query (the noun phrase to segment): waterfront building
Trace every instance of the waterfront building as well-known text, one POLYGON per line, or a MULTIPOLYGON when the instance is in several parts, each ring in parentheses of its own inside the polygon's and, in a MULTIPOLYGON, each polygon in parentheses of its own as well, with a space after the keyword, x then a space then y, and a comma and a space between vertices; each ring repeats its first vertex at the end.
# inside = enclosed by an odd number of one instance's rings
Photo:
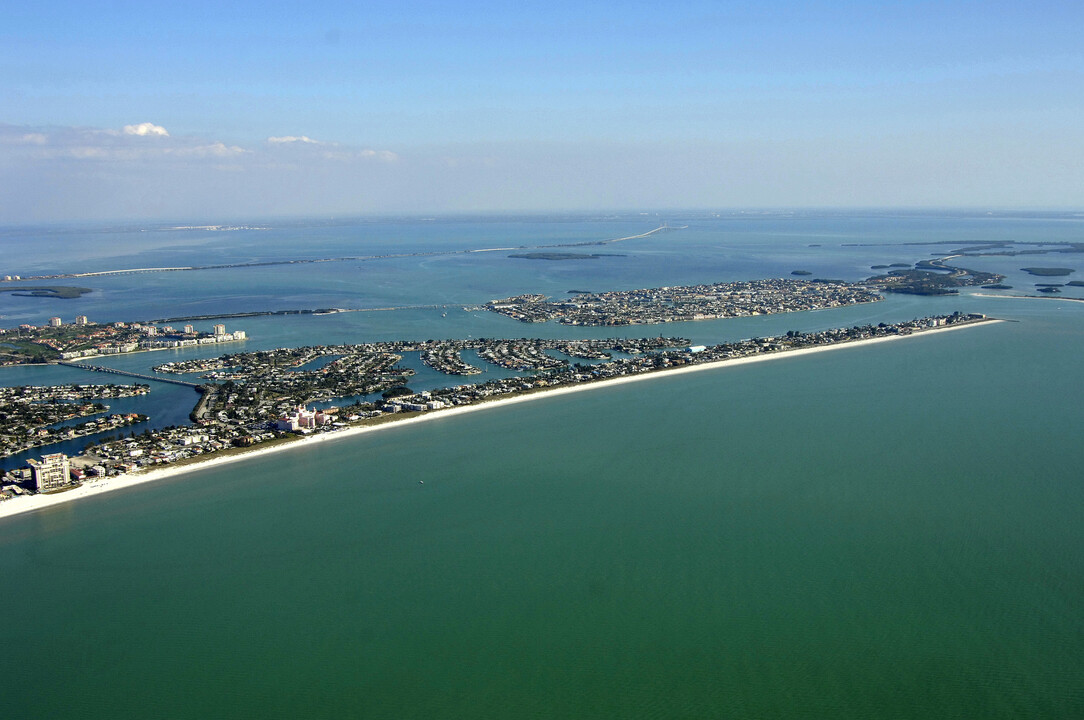
POLYGON ((37 493, 46 492, 65 487, 71 484, 70 465, 67 455, 60 453, 44 455, 40 461, 28 460, 37 493))
POLYGON ((221 336, 226 334, 225 324, 215 324, 213 327, 213 334, 216 336, 221 336))
POLYGON ((183 331, 185 335, 186 334, 190 335, 195 333, 195 331, 193 325, 189 324, 183 327, 183 331))
POLYGON ((60 317, 53 317, 49 319, 49 327, 59 327, 62 325, 62 321, 60 317))
POLYGON ((275 426, 277 430, 289 432, 312 429, 330 424, 335 420, 335 414, 318 410, 309 411, 302 406, 298 406, 297 410, 292 414, 283 416, 277 420, 275 426))
POLYGON ((80 315, 75 317, 75 326, 84 326, 88 325, 88 319, 86 315, 80 315))

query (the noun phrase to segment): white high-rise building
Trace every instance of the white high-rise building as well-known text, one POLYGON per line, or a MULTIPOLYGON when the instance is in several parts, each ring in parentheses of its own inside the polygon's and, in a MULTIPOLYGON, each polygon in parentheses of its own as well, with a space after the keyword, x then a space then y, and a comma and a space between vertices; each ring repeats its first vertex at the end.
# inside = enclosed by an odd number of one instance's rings
POLYGON ((69 459, 65 454, 57 453, 43 456, 41 461, 28 460, 37 492, 44 492, 65 487, 71 484, 69 459))

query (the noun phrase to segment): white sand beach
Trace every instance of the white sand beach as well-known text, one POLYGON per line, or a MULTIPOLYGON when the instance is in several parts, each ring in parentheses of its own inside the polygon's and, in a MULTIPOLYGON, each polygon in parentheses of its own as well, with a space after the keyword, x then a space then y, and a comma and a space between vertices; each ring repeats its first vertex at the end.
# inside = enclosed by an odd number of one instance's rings
POLYGON ((376 425, 351 427, 336 431, 300 437, 293 441, 224 455, 211 456, 201 461, 134 472, 87 482, 73 489, 53 494, 21 496, 0 502, 0 519, 65 503, 189 473, 330 441, 343 439, 363 434, 401 428, 418 423, 445 420, 464 414, 575 393, 612 387, 625 384, 775 360, 795 358, 811 354, 858 347, 974 327, 1002 321, 993 319, 980 322, 926 329, 909 335, 897 335, 803 348, 662 370, 544 390, 463 406, 431 411, 420 415, 393 420, 376 425))
POLYGON ((1037 295, 1000 294, 978 293, 970 293, 974 297, 991 298, 1008 299, 1051 300, 1065 300, 1077 302, 1084 302, 1082 298, 1069 297, 1055 294, 1039 296, 1037 295))

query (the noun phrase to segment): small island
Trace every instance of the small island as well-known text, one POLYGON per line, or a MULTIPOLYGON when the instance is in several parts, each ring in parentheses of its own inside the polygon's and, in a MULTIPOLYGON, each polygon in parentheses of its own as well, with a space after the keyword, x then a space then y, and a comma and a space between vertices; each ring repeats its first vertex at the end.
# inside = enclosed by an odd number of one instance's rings
POLYGON ((812 272, 807 270, 793 270, 790 275, 799 276, 808 276, 812 275, 812 272))
POLYGON ((830 308, 882 301, 881 295, 865 286, 836 280, 775 278, 752 281, 690 286, 673 286, 583 294, 557 301, 540 294, 528 294, 488 301, 484 309, 526 323, 555 321, 562 324, 580 326, 609 326, 651 324, 677 321, 717 319, 830 308))
POLYGON ((1053 277, 1066 276, 1075 271, 1071 268, 1051 267, 1026 267, 1020 269, 1023 271, 1035 276, 1046 277, 1053 277))
POLYGON ((997 274, 972 270, 947 264, 944 258, 918 261, 913 269, 896 269, 884 275, 867 278, 866 283, 883 289, 888 292, 931 296, 957 294, 959 287, 1000 283, 1004 276, 997 274))
POLYGON ((62 299, 74 299, 93 291, 94 289, 75 286, 17 286, 0 288, 0 292, 4 292, 21 297, 57 298, 62 299))

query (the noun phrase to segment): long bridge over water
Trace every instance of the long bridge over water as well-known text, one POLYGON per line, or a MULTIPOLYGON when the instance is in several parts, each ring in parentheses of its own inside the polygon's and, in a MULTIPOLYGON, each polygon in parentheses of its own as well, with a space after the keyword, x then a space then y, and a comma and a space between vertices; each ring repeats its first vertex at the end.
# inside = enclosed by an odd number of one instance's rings
POLYGON ((108 373, 141 379, 190 387, 197 390, 201 387, 199 384, 176 379, 138 373, 101 366, 83 363, 60 361, 56 364, 69 367, 96 372, 108 373))

